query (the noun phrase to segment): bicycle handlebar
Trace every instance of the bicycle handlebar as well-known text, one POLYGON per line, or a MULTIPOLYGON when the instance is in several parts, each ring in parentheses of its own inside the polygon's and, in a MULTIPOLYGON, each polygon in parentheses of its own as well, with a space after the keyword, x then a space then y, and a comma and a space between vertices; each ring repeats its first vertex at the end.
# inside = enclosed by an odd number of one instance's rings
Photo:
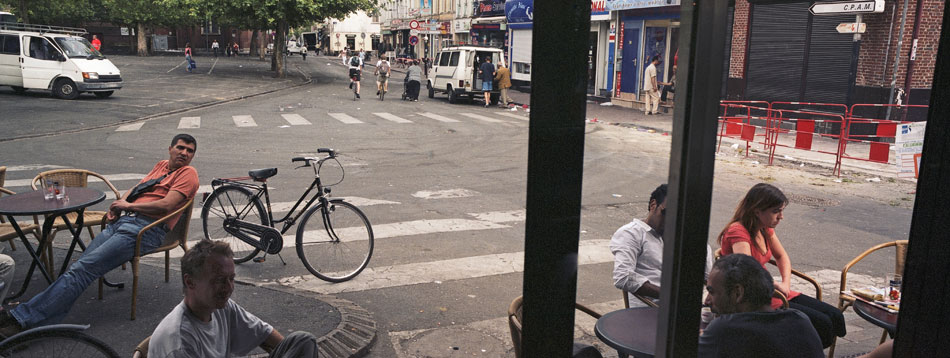
POLYGON ((309 157, 295 157, 290 160, 293 162, 298 162, 302 161, 305 162, 305 166, 309 166, 311 161, 318 161, 328 159, 335 158, 336 154, 334 150, 330 148, 318 148, 317 151, 319 153, 326 153, 329 155, 325 158, 309 157))

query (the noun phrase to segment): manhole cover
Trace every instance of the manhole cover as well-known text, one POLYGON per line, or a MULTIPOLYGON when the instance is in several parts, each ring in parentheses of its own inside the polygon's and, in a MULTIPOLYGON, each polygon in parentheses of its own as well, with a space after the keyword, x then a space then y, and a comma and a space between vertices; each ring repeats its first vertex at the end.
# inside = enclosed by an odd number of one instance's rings
POLYGON ((839 206, 840 202, 836 200, 818 198, 814 197, 797 194, 786 194, 787 197, 791 203, 799 204, 815 208, 824 207, 839 206))

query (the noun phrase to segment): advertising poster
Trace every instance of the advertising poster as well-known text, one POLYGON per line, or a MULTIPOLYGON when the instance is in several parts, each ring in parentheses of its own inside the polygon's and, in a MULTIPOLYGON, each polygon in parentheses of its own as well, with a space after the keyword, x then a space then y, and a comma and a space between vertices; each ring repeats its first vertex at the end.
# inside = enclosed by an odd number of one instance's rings
POLYGON ((916 178, 917 176, 920 155, 922 152, 926 122, 913 122, 911 123, 899 124, 895 142, 895 147, 897 154, 898 177, 905 178, 916 178))

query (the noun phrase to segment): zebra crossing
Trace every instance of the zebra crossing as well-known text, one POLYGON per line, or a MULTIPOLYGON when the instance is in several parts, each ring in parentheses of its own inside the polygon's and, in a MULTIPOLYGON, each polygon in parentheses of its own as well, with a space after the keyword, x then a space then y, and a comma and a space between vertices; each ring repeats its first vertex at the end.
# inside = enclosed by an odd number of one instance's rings
MULTIPOLYGON (((455 113, 446 115, 427 112, 420 112, 410 115, 399 115, 387 112, 373 112, 368 115, 352 115, 347 113, 329 112, 324 115, 320 114, 282 114, 277 118, 256 118, 250 115, 231 115, 231 120, 226 125, 238 128, 247 128, 262 127, 258 120, 262 123, 272 123, 276 120, 283 126, 306 126, 318 122, 340 123, 345 125, 375 123, 417 124, 438 123, 459 123, 520 124, 526 124, 529 117, 524 114, 498 111, 490 114, 462 113, 455 113)), ((213 122, 205 121, 199 116, 180 116, 177 126, 178 129, 199 129, 211 126, 220 126, 222 122, 213 122)), ((114 132, 134 132, 142 130, 148 122, 138 122, 118 126, 114 132)))

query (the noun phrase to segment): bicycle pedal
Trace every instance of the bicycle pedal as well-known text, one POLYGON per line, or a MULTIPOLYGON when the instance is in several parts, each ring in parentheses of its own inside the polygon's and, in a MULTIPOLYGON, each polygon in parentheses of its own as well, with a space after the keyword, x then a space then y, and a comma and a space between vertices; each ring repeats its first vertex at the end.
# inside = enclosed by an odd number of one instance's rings
POLYGON ((257 257, 252 260, 253 262, 258 263, 262 263, 266 261, 266 257, 262 257, 264 256, 260 257, 257 257))

